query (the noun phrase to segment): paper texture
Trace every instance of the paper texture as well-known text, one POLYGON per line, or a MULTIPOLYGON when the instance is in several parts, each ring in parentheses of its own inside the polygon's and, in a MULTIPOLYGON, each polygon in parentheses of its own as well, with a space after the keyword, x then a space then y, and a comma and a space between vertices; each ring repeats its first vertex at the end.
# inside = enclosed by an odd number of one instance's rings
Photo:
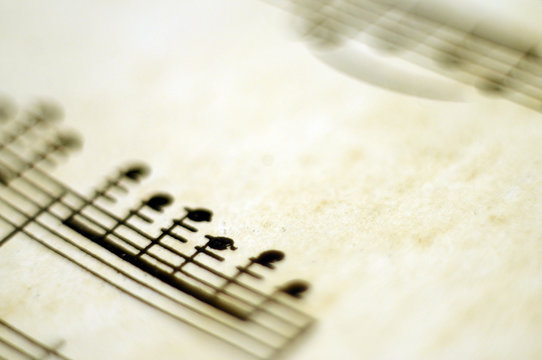
MULTIPOLYGON (((22 109, 39 96, 54 99, 65 109, 64 126, 81 133, 85 146, 51 173, 86 195, 114 170, 135 159, 150 165, 153 175, 128 195, 127 204, 158 190, 170 192, 178 205, 211 208, 215 216, 207 231, 236 239, 238 260, 268 249, 281 249, 287 257, 267 279, 264 288, 293 279, 305 279, 312 287, 298 306, 317 319, 317 324, 285 357, 299 359, 456 359, 541 358, 542 306, 542 151, 542 120, 539 113, 497 98, 478 97, 468 102, 439 102, 395 94, 346 77, 319 61, 296 35, 294 20, 284 12, 266 4, 249 1, 221 2, 18 2, 0 4, 0 90, 17 101, 22 109)), ((21 235, 0 248, 0 317, 74 359, 198 359, 239 358, 245 355, 141 304, 21 235)))

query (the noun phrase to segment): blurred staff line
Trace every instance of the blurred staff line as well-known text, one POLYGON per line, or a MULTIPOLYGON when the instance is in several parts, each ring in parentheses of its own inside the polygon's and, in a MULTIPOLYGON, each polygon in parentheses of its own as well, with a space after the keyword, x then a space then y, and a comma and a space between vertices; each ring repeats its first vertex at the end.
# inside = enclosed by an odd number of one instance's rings
POLYGON ((374 49, 381 49, 384 45, 388 53, 419 66, 487 92, 493 93, 540 112, 542 108, 542 60, 534 48, 539 44, 533 44, 530 48, 512 47, 481 36, 476 33, 476 27, 467 32, 459 28, 438 22, 428 16, 391 4, 381 3, 375 0, 339 0, 335 1, 315 0, 310 2, 301 0, 264 0, 268 3, 283 9, 304 20, 308 28, 303 32, 306 37, 319 40, 328 46, 339 46, 344 37, 360 42, 374 49))

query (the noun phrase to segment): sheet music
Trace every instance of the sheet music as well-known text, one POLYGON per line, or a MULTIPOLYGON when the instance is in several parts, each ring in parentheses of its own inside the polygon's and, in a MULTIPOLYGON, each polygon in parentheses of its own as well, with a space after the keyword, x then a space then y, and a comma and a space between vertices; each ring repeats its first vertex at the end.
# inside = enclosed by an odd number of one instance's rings
MULTIPOLYGON (((459 358, 540 358, 541 243, 541 115, 535 105, 538 98, 538 60, 527 59, 493 96, 477 91, 465 101, 437 101, 398 93, 363 82, 321 55, 332 48, 316 48, 307 42, 305 13, 294 6, 287 12, 278 4, 242 0, 231 2, 207 1, 194 3, 162 2, 17 2, 0 4, 0 130, 0 359, 200 359, 459 358), (507 95, 514 91, 531 91, 529 103, 507 95)), ((538 7, 526 1, 513 7, 527 19, 515 29, 534 24, 538 7)), ((413 23, 397 11, 380 22, 396 21, 388 30, 413 23)), ((439 45, 457 35, 447 28, 427 43, 439 45)), ((510 61, 522 50, 490 48, 510 61)), ((460 70, 446 69, 437 75, 456 82, 460 70)), ((406 57, 405 70, 417 66, 406 57)), ((335 35, 351 35, 335 29, 335 35)))

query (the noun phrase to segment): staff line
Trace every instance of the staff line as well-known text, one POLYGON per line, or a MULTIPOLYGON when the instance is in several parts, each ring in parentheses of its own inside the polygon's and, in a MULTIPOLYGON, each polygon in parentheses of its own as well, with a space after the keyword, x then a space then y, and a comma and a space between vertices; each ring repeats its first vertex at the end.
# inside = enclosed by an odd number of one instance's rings
POLYGON ((28 359, 34 360, 38 360, 38 359, 16 345, 8 341, 2 337, 0 335, 0 344, 2 344, 13 351, 14 351, 19 354, 28 359))
MULTIPOLYGON (((75 247, 105 265, 138 284, 158 294, 184 308, 218 323, 219 325, 224 326, 245 336, 253 341, 260 343, 264 346, 272 348, 273 346, 229 324, 187 304, 140 280, 118 267, 65 237, 61 234, 43 224, 37 222, 38 225, 52 235, 75 247)), ((125 293, 161 311, 182 322, 195 327, 211 335, 221 339, 225 339, 216 334, 204 329, 181 317, 172 313, 124 288, 88 267, 54 247, 48 244, 26 229, 21 229, 21 233, 34 240, 43 246, 54 252, 95 276, 125 293)), ((0 219, 9 224, 13 225, 15 224, 4 216, 0 214, 0 219)), ((240 345, 231 344, 237 347, 240 345)))
POLYGON ((55 349, 47 346, 31 337, 22 331, 16 328, 12 325, 0 318, 0 325, 3 326, 14 333, 22 337, 27 341, 40 348, 48 354, 52 354, 64 360, 68 360, 70 359, 60 353, 55 349))
MULTIPOLYGON (((208 272, 227 281, 231 280, 230 277, 196 260, 191 259, 191 263, 208 272)), ((55 197, 38 184, 31 180, 26 175, 19 178, 24 181, 38 191, 50 198, 55 197)), ((245 284, 237 280, 232 280, 231 282, 256 295, 262 298, 267 298, 268 296, 262 292, 245 284)), ((275 298, 273 302, 288 309, 289 310, 301 315, 306 315, 297 309, 285 303, 279 299, 275 298)), ((82 213, 77 214, 106 231, 107 227, 91 217, 82 213)), ((160 246, 187 260, 189 257, 168 245, 160 243, 160 246)), ((139 246, 120 234, 114 232, 112 234, 121 240, 138 249, 139 246)), ((20 196, 25 198, 39 208, 42 206, 11 186, 10 188, 11 191, 17 192, 20 196)), ((57 201, 71 211, 77 210, 70 205, 61 198, 57 201)), ((72 190, 66 186, 57 186, 67 194, 78 196, 74 194, 72 190)), ((59 220, 63 222, 63 218, 49 210, 45 211, 59 220)), ((145 233, 143 237, 151 241, 155 238, 145 233)), ((150 253, 146 254, 162 262, 163 260, 150 253)), ((87 206, 99 209, 94 203, 88 203, 87 206)), ((114 215, 113 221, 120 222, 122 219, 114 215)), ((131 230, 133 226, 128 223, 122 224, 131 230)), ((10 168, 11 167, 0 160, 0 165, 10 168)), ((86 201, 81 195, 80 200, 86 201)), ((35 167, 32 169, 36 170, 39 169, 35 167)), ((235 296, 229 292, 230 296, 235 296)), ((108 216, 110 214, 103 214, 108 216)), ((164 264, 170 266, 172 265, 164 264)))
MULTIPOLYGON (((523 88, 516 88, 506 85, 502 79, 515 79, 517 83, 529 86, 538 90, 542 88, 533 84, 530 85, 525 79, 517 77, 513 78, 511 76, 512 72, 498 72, 498 76, 493 76, 489 78, 484 75, 488 68, 475 62, 465 62, 470 66, 483 71, 475 71, 458 66, 454 68, 455 71, 440 67, 434 61, 434 56, 428 54, 420 49, 418 45, 413 48, 401 46, 385 37, 365 32, 369 37, 387 44, 394 48, 404 50, 406 53, 398 57, 422 67, 430 67, 432 71, 470 86, 474 86, 478 88, 484 89, 484 86, 490 89, 502 89, 500 96, 536 111, 540 112, 542 108, 542 99, 529 92, 525 92, 523 88), (411 55, 407 56, 409 52, 411 55)), ((307 18, 307 15, 300 15, 289 7, 272 2, 268 0, 263 0, 268 3, 302 18, 311 23, 316 24, 337 35, 345 36, 359 42, 364 42, 356 37, 361 32, 352 24, 331 16, 317 23, 307 18), (330 21, 344 28, 342 31, 324 25, 326 21, 330 21), (345 27, 353 30, 356 34, 348 34, 348 31, 344 30, 345 27)), ((298 1, 290 1, 304 9, 325 17, 326 15, 298 1)), ((432 51, 448 56, 453 55, 446 51, 423 43, 415 44, 428 47, 432 51)), ((519 62, 515 69, 519 71, 530 71, 524 68, 529 60, 527 55, 523 61, 519 62)), ((405 38, 404 34, 396 32, 392 35, 405 38)), ((382 27, 379 29, 388 32, 394 32, 388 28, 382 27)), ((379 26, 369 22, 368 25, 379 26)), ((489 71, 497 72, 490 68, 489 71)), ((337 11, 344 11, 341 8, 337 11)), ((529 65, 533 65, 530 61, 529 65)))
MULTIPOLYGON (((427 54, 423 49, 424 47, 429 50, 437 52, 444 55, 451 55, 448 51, 430 45, 425 43, 415 43, 416 46, 411 47, 403 45, 399 45, 388 37, 375 34, 364 30, 352 22, 338 17, 328 16, 320 11, 316 11, 317 14, 326 17, 323 21, 319 23, 319 27, 338 34, 349 37, 357 41, 362 41, 356 38, 360 34, 365 34, 372 38, 382 41, 395 48, 421 56, 427 59, 434 60, 432 56, 427 54), (325 25, 330 22, 332 22, 340 26, 353 29, 355 34, 347 34, 345 30, 339 32, 331 25, 325 25)), ((469 65, 475 69, 466 69, 465 66, 460 67, 458 66, 453 69, 475 77, 482 80, 486 83, 496 86, 503 86, 494 79, 490 78, 483 74, 483 70, 502 76, 503 74, 491 68, 470 60, 469 65)), ((370 21, 361 17, 357 17, 340 8, 333 8, 357 21, 364 22, 367 27, 371 26, 376 29, 411 42, 414 41, 403 33, 370 21)), ((514 93, 530 98, 536 101, 540 101, 540 98, 529 93, 522 88, 516 88, 509 86, 505 86, 506 89, 510 90, 514 93)), ((526 83, 522 80, 518 79, 519 83, 526 83)), ((305 8, 312 10, 310 7, 305 6, 305 8)), ((468 83, 470 85, 477 85, 468 83)), ((298 4, 299 2, 294 0, 298 4)))

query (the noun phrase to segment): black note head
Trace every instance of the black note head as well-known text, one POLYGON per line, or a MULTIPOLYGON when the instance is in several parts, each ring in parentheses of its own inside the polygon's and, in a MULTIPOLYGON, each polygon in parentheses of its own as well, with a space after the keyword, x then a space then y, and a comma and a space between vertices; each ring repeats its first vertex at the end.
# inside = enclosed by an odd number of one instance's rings
POLYGON ((257 258, 253 259, 253 262, 259 264, 268 268, 273 269, 274 267, 273 263, 280 261, 284 259, 285 255, 283 252, 276 250, 269 250, 261 253, 257 258))
POLYGON ((160 212, 164 209, 163 208, 167 206, 173 202, 173 198, 170 195, 166 194, 156 194, 146 201, 145 204, 146 205, 152 209, 156 211, 160 212))
POLYGON ((57 121, 63 118, 64 114, 60 106, 51 101, 41 101, 35 105, 35 110, 32 115, 46 122, 57 121))
POLYGON ((186 208, 184 209, 188 212, 186 216, 188 219, 197 222, 207 222, 211 221, 212 217, 212 213, 210 210, 202 209, 203 208, 196 209, 192 209, 186 208))
POLYGON ((142 178, 147 176, 150 172, 150 170, 147 165, 141 164, 134 164, 126 169, 123 174, 125 177, 129 179, 137 182, 141 180, 142 178))
POLYGON ((73 133, 68 133, 64 132, 59 134, 58 133, 57 140, 60 146, 67 149, 74 150, 80 149, 82 145, 82 141, 81 139, 77 134, 73 133))
POLYGON ((228 248, 232 250, 236 250, 237 249, 234 245, 234 241, 232 239, 225 237, 216 237, 209 235, 205 235, 205 237, 209 240, 207 244, 210 248, 217 250, 224 250, 228 248))
POLYGON ((280 289, 280 291, 286 294, 295 298, 301 298, 304 292, 305 293, 309 288, 309 284, 306 282, 302 280, 293 280, 288 283, 280 289))

